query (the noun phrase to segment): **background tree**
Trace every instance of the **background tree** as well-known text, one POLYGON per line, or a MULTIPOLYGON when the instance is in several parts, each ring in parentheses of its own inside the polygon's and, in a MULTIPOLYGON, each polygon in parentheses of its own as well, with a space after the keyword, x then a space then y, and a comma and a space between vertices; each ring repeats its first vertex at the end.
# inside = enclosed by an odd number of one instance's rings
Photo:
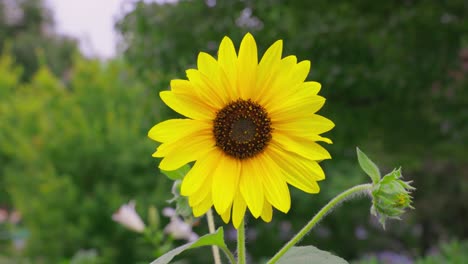
POLYGON ((23 68, 23 72, 21 77, 22 81, 29 80, 39 67, 40 59, 57 75, 63 77, 65 72, 70 69, 72 57, 77 51, 77 40, 57 34, 54 30, 54 23, 52 13, 45 5, 43 0, 0 0, 0 52, 6 48, 11 49, 15 63, 23 68))

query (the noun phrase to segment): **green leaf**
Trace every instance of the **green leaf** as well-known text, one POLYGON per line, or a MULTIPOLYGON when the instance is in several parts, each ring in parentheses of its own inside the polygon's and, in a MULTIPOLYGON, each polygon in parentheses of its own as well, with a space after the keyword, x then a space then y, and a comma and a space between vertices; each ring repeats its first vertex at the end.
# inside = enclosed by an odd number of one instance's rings
POLYGON ((308 264, 312 263, 317 264, 348 264, 347 261, 330 253, 326 251, 321 250, 313 246, 304 246, 300 247, 293 247, 289 250, 288 250, 286 254, 278 260, 277 264, 308 264))
POLYGON ((185 165, 178 169, 173 171, 169 171, 161 170, 162 173, 166 175, 169 179, 174 180, 179 180, 184 178, 191 168, 190 167, 187 163, 186 165, 185 165))
POLYGON ((162 256, 150 263, 153 264, 166 264, 170 262, 175 256, 183 252, 188 249, 198 248, 203 246, 214 245, 219 247, 223 250, 227 250, 227 247, 224 241, 224 232, 222 227, 219 227, 215 233, 205 235, 201 237, 197 240, 193 242, 185 244, 174 249, 168 252, 162 256))
POLYGON ((373 183, 376 184, 378 183, 381 177, 381 175, 379 169, 375 163, 363 152, 357 147, 356 149, 357 151, 357 155, 359 164, 363 171, 368 175, 369 175, 372 180, 373 183))

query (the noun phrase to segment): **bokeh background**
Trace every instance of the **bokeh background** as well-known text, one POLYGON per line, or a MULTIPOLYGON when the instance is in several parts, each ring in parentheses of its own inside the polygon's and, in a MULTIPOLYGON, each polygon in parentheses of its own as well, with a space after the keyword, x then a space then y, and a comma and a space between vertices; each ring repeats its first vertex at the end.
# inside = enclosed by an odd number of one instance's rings
MULTIPOLYGON (((160 2, 134 1, 129 10, 116 21, 115 27, 119 35, 117 56, 104 60, 82 55, 76 40, 56 32, 51 10, 40 0, 0 0, 0 209, 5 217, 0 217, 0 263, 148 263, 155 258, 155 249, 140 235, 124 228, 110 218, 121 204, 133 199, 142 218, 147 221, 149 207, 154 206, 161 212, 171 197, 171 182, 156 169, 159 161, 150 157, 156 146, 145 136, 153 124, 177 115, 161 103, 157 91, 166 90, 171 79, 185 77, 184 69, 195 67, 198 51, 214 54, 223 36, 228 35, 238 44, 246 31, 254 34, 261 52, 277 39, 284 39, 284 54, 313 61, 309 80, 321 81, 327 103, 320 113, 334 121, 337 126, 327 134, 335 143, 328 147, 334 159, 323 162, 327 176, 318 195, 310 195, 294 190, 291 212, 285 215, 276 211, 271 224, 251 220, 248 224, 247 247, 252 263, 258 263, 270 256, 323 205, 342 190, 369 180, 357 166, 354 147, 359 146, 387 172, 401 165, 405 179, 415 181, 414 209, 405 214, 402 221, 391 221, 384 231, 369 214, 370 202, 366 199, 352 201, 335 211, 302 241, 303 245, 312 244, 356 263, 468 263, 468 188, 468 2, 464 0, 438 1, 381 1, 365 0, 349 1, 303 0, 227 1, 205 0, 160 2), (11 13, 13 3, 20 15, 11 13)), ((187 252, 178 260, 182 263, 211 263, 210 250, 206 248, 187 252)), ((208 232, 203 218, 193 230, 199 234, 208 232)), ((161 229, 169 221, 162 216, 161 229)), ((229 235, 233 231, 225 225, 229 235)))

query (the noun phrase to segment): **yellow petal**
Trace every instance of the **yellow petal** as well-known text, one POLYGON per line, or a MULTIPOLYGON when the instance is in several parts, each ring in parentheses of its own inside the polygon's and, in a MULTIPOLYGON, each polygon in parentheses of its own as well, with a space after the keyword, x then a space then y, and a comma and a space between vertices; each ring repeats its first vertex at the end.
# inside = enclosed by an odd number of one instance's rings
POLYGON ((193 119, 204 120, 213 120, 215 116, 216 110, 211 107, 205 103, 202 102, 193 96, 189 96, 184 94, 177 94, 173 92, 168 91, 164 91, 159 94, 164 103, 175 111, 185 116, 193 119))
POLYGON ((286 91, 289 91, 288 96, 292 96, 301 94, 301 96, 308 96, 317 95, 321 88, 321 84, 317 82, 313 81, 307 81, 305 82, 300 82, 299 84, 295 85, 290 85, 286 91))
POLYGON ((204 52, 200 52, 198 56, 197 65, 199 71, 209 76, 211 76, 218 73, 218 64, 215 58, 214 58, 209 54, 204 52))
POLYGON ((253 95, 257 92, 255 85, 256 76, 257 72, 258 58, 257 47, 255 41, 253 37, 250 33, 247 33, 241 42, 239 51, 238 62, 238 91, 241 98, 246 100, 251 99, 253 95))
POLYGON ((274 131, 272 137, 272 141, 278 144, 282 149, 299 154, 300 155, 311 160, 320 161, 326 159, 331 159, 329 152, 324 148, 318 144, 309 139, 294 137, 290 137, 284 134, 274 131))
POLYGON ((194 87, 195 91, 204 102, 209 105, 215 109, 221 109, 225 105, 225 101, 222 94, 223 92, 218 89, 219 87, 216 86, 211 79, 207 77, 199 71, 194 69, 190 69, 186 71, 186 73, 189 80, 194 87))
POLYGON ((282 40, 278 40, 271 46, 267 50, 263 56, 259 64, 258 69, 258 73, 255 86, 256 85, 258 92, 253 95, 253 100, 262 102, 262 98, 264 97, 264 94, 270 92, 270 86, 272 81, 273 81, 280 66, 283 43, 282 40))
POLYGON ((281 60, 281 63, 282 75, 287 76, 289 75, 292 69, 297 63, 297 57, 293 55, 289 55, 281 60))
POLYGON ((239 185, 240 191, 249 209, 254 217, 257 218, 261 215, 264 199, 264 194, 262 178, 262 170, 257 167, 258 159, 252 158, 244 161, 242 163, 241 177, 239 185))
POLYGON ((268 223, 269 222, 272 220, 272 215, 273 213, 272 206, 266 201, 265 200, 262 212, 261 217, 264 221, 268 223))
POLYGON ((246 208, 246 204, 242 196, 238 190, 234 199, 233 206, 232 219, 233 217, 233 225, 236 229, 239 227, 243 220, 245 215, 246 208))
POLYGON ((305 82, 301 84, 298 86, 298 90, 304 90, 311 93, 317 95, 321 88, 321 84, 317 82, 313 81, 308 81, 310 82, 305 82))
POLYGON ((273 44, 269 47, 263 56, 259 64, 259 77, 264 77, 262 78, 258 78, 261 79, 265 78, 265 76, 271 75, 271 65, 280 62, 282 54, 283 43, 282 40, 278 40, 273 44))
POLYGON ((211 181, 210 184, 202 184, 200 189, 189 196, 188 197, 188 201, 190 206, 192 207, 196 206, 202 202, 206 197, 208 194, 211 195, 211 181))
MULTIPOLYGON (((198 144, 200 140, 207 144, 206 146, 210 147, 215 146, 215 141, 212 135, 211 129, 204 129, 206 130, 201 130, 185 135, 182 137, 172 141, 165 142, 158 147, 156 152, 153 153, 153 157, 164 157, 168 155, 172 152, 177 151, 178 148, 185 148, 185 144, 189 145, 198 144)), ((205 153, 203 148, 200 153, 205 153)))
POLYGON ((273 161, 277 163, 282 169, 284 173, 285 180, 291 185, 308 193, 318 193, 320 189, 316 181, 320 180, 324 178, 323 170, 317 168, 317 166, 320 167, 316 162, 305 159, 300 156, 280 150, 275 146, 272 143, 265 152, 265 153, 271 157, 273 161))
POLYGON ((191 82, 187 80, 176 79, 172 79, 170 83, 171 91, 177 94, 182 94, 196 96, 194 95, 195 89, 191 82))
POLYGON ((303 137, 313 137, 316 135, 326 132, 330 130, 335 126, 333 122, 326 118, 315 114, 302 118, 297 118, 288 120, 284 119, 272 119, 277 116, 271 116, 271 120, 274 125, 274 128, 283 132, 290 135, 295 135, 303 137))
POLYGON ((287 126, 285 127, 281 125, 275 124, 273 133, 276 134, 281 134, 285 136, 287 136, 299 142, 309 142, 307 141, 319 142, 317 141, 328 143, 326 144, 331 144, 334 142, 330 139, 313 133, 310 133, 310 131, 304 131, 303 135, 299 132, 293 135, 292 136, 291 130, 287 126))
POLYGON ((211 201, 212 201, 211 197, 212 197, 211 191, 212 179, 212 175, 208 174, 205 180, 199 187, 197 191, 193 192, 188 198, 189 205, 192 207, 197 207, 207 199, 211 201))
MULTIPOLYGON (((195 193, 211 191, 212 180, 212 176, 218 164, 219 157, 221 156, 221 152, 217 149, 213 149, 213 150, 207 153, 206 156, 202 157, 196 161, 194 165, 191 169, 182 180, 181 189, 181 195, 189 196, 195 193), (201 188, 204 190, 197 191, 201 188)), ((195 199, 194 203, 197 203, 195 199)))
POLYGON ((160 142, 164 142, 173 141, 186 136, 190 134, 196 133, 198 131, 208 130, 211 129, 211 123, 197 120, 187 119, 171 119, 160 123, 154 126, 150 129, 148 133, 148 137, 156 141, 160 142))
POLYGON ((236 51, 234 45, 232 41, 229 37, 225 36, 221 41, 218 53, 218 62, 221 64, 228 64, 235 63, 237 59, 236 51))
MULTIPOLYGON (((200 105, 206 105, 212 109, 217 109, 222 107, 222 102, 219 101, 222 99, 224 100, 225 94, 224 88, 219 80, 219 70, 218 68, 218 73, 210 73, 209 75, 198 70, 192 69, 188 69, 186 73, 189 80, 183 80, 177 79, 171 80, 171 91, 178 96, 182 96, 189 97, 193 101, 200 105)), ((215 66, 219 68, 219 66, 217 65, 215 66)))
POLYGON ((310 61, 306 60, 299 62, 293 69, 293 70, 291 74, 291 78, 289 81, 291 85, 291 87, 294 87, 299 84, 304 82, 308 75, 310 71, 310 67, 311 65, 310 61))
POLYGON ((238 160, 225 155, 222 155, 217 162, 219 164, 213 173, 212 196, 215 209, 220 214, 224 213, 229 207, 232 203, 234 198, 235 193, 238 187, 239 182, 240 168, 240 164, 238 160))
POLYGON ((229 97, 235 100, 238 96, 237 91, 237 57, 235 49, 231 39, 227 37, 224 37, 220 45, 218 53, 218 64, 220 65, 222 77, 228 78, 226 79, 225 86, 227 83, 228 87, 226 90, 229 92, 229 97))
POLYGON ((305 117, 310 116, 314 113, 318 111, 323 106, 325 102, 325 98, 317 95, 307 96, 297 93, 299 94, 292 95, 286 98, 282 101, 278 102, 278 104, 272 105, 267 110, 273 120, 288 120, 293 119, 299 117, 305 117))
POLYGON ((164 154, 164 158, 161 162, 159 166, 160 169, 168 171, 176 170, 182 166, 203 156, 215 148, 214 141, 211 135, 198 134, 194 134, 174 142, 169 143, 165 143, 158 147, 158 151, 153 155, 157 157, 159 151, 164 154))
POLYGON ((222 103, 226 104, 230 102, 229 91, 228 91, 230 87, 228 83, 227 79, 218 62, 210 55, 206 53, 202 52, 199 55, 197 64, 200 74, 200 78, 202 82, 210 86, 220 99, 222 103), (224 83, 226 80, 226 84, 224 83))
POLYGON ((278 73, 278 77, 276 79, 272 84, 271 90, 273 91, 272 98, 264 103, 268 110, 278 102, 280 102, 294 95, 300 85, 304 82, 307 77, 310 70, 310 61, 302 61, 297 64, 295 62, 296 58, 294 57, 290 59, 286 58, 282 60, 281 67, 278 73))
POLYGON ((226 222, 226 225, 229 221, 231 216, 231 209, 232 205, 226 210, 227 211, 223 213, 222 212, 221 217, 225 224, 226 222))
POLYGON ((268 109, 271 104, 275 104, 280 101, 284 99, 280 97, 286 92, 284 90, 290 87, 289 83, 290 75, 294 66, 296 65, 297 60, 296 56, 287 56, 281 60, 279 65, 277 67, 279 68, 274 73, 271 80, 268 84, 268 92, 265 92, 263 96, 258 99, 260 103, 268 109))
POLYGON ((204 200, 195 206, 192 207, 192 211, 194 216, 197 217, 204 215, 212 206, 213 205, 211 197, 211 195, 207 195, 204 200))
POLYGON ((282 174, 282 170, 278 166, 268 155, 262 155, 262 161, 259 165, 263 168, 263 184, 265 196, 269 203, 275 207, 279 210, 285 213, 289 211, 291 204, 291 200, 289 190, 286 182, 282 174))

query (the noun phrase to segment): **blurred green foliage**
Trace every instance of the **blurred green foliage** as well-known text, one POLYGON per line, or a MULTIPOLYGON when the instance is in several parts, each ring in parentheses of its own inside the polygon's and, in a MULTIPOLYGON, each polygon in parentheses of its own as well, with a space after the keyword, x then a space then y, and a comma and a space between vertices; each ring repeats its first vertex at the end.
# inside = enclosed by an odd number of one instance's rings
MULTIPOLYGON (((0 0, 0 115, 0 207, 14 207, 22 213, 24 226, 29 232, 26 255, 35 263, 71 263, 74 257, 99 263, 124 263, 149 262, 154 251, 141 237, 126 230, 110 220, 112 213, 123 203, 134 198, 137 202, 137 211, 145 215, 150 204, 161 208, 170 196, 170 182, 159 174, 151 154, 156 145, 145 137, 148 129, 157 122, 177 115, 161 104, 156 92, 168 88, 170 78, 184 78, 184 69, 195 67, 198 51, 215 54, 222 36, 228 35, 238 44, 245 32, 253 32, 261 52, 277 39, 284 39, 284 54, 311 60, 313 65, 309 79, 321 82, 327 102, 321 113, 334 121, 337 127, 328 135, 335 143, 329 147, 334 160, 323 162, 328 179, 320 184, 322 193, 312 196, 292 189, 292 209, 288 215, 275 212, 271 225, 249 219, 247 234, 249 252, 254 261, 270 256, 326 202, 344 189, 370 180, 360 171, 355 155, 355 145, 359 146, 386 168, 403 165, 404 180, 413 180, 416 187, 414 210, 407 214, 403 222, 389 222, 385 233, 369 215, 370 201, 355 201, 338 209, 303 241, 348 259, 358 258, 364 254, 390 250, 413 256, 424 254, 443 237, 468 238, 468 192, 468 88, 468 4, 465 0, 442 1, 331 1, 281 0, 253 1, 181 1, 176 4, 137 3, 134 10, 118 21, 116 27, 122 36, 121 46, 123 57, 105 63, 84 59, 76 53, 76 41, 53 34, 53 20, 41 0, 0 0), (14 23, 7 22, 4 10, 7 2, 16 4, 26 15, 14 23)), ((184 255, 203 263, 211 260, 207 251, 199 250, 184 255)), ((225 228, 232 249, 233 230, 225 228)), ((200 235, 206 227, 197 227, 200 235)))
POLYGON ((455 264, 460 263, 460 264, 468 262, 468 241, 452 241, 445 243, 441 244, 435 252, 433 252, 427 256, 415 262, 417 264, 430 264, 447 263, 451 263, 455 264))
POLYGON ((161 206, 169 195, 165 195, 170 188, 169 182, 158 174, 151 154, 155 147, 146 138, 147 131, 158 117, 158 106, 148 90, 132 75, 123 62, 116 61, 103 65, 97 61, 76 60, 66 86, 44 66, 33 77, 30 83, 18 84, 21 72, 11 64, 11 57, 4 55, 0 60, 0 90, 2 95, 0 103, 0 152, 2 191, 6 191, 14 205, 23 215, 24 223, 31 233, 28 243, 29 254, 44 259, 46 263, 53 263, 65 256, 71 256, 80 249, 98 249, 99 255, 106 264, 118 260, 128 264, 140 258, 151 257, 151 249, 140 246, 143 242, 111 220, 112 213, 123 203, 136 198, 140 212, 145 212, 150 204, 161 206))
POLYGON ((427 264, 439 264, 443 263, 458 264, 463 264, 468 262, 468 241, 454 241, 446 242, 442 243, 436 247, 432 248, 430 253, 427 256, 418 258, 412 261, 407 257, 395 253, 387 252, 378 256, 370 256, 351 263, 356 264, 395 264, 404 263, 427 264))

